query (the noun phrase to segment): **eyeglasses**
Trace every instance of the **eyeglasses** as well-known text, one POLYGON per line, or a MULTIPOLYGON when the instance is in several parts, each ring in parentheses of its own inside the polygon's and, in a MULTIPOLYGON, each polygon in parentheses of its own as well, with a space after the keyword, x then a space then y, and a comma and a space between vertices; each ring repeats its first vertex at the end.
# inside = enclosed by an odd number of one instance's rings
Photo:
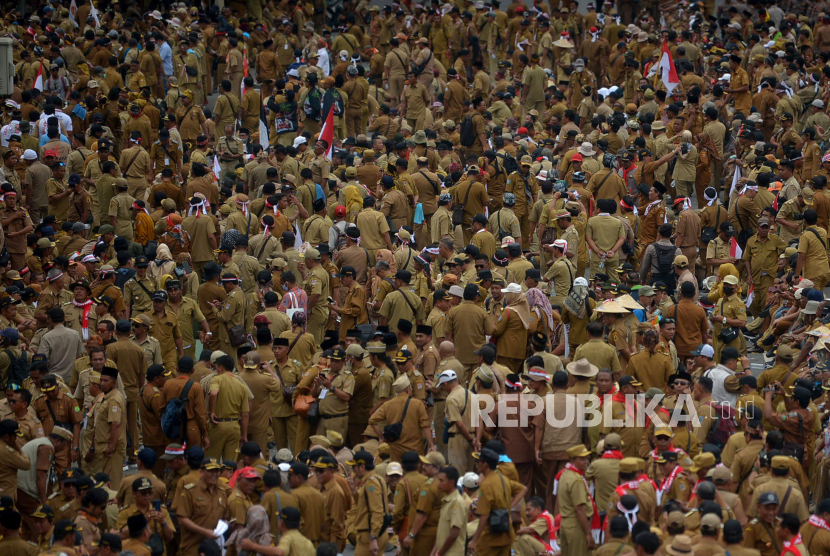
POLYGON ((690 382, 684 381, 676 381, 672 384, 675 386, 689 386, 690 384, 690 382))
POLYGON ((485 265, 474 265, 474 268, 479 269, 484 269, 485 267, 485 265))

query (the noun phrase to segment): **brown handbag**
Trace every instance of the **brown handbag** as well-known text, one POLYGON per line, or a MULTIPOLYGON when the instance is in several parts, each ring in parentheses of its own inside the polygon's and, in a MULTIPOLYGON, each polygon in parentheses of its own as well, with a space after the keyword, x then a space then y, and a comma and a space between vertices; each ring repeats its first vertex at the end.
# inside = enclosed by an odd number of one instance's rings
POLYGON ((311 407, 316 401, 313 395, 308 395, 298 395, 294 403, 293 408, 296 414, 306 418, 311 407))

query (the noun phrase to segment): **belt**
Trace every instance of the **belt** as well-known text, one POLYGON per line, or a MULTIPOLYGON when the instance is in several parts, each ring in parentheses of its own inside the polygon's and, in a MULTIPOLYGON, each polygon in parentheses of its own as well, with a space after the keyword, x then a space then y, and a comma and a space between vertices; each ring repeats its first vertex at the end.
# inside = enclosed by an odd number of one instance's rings
POLYGON ((454 437, 459 433, 447 433, 447 436, 450 438, 454 437))
POLYGON ((236 422, 240 420, 237 418, 217 418, 216 421, 221 422, 236 422))
POLYGON ((325 415, 321 415, 322 420, 323 419, 330 419, 348 416, 348 413, 341 413, 343 414, 325 415))
POLYGON ((679 248, 684 249, 690 248, 694 247, 697 247, 696 243, 691 245, 686 246, 682 246, 679 248))

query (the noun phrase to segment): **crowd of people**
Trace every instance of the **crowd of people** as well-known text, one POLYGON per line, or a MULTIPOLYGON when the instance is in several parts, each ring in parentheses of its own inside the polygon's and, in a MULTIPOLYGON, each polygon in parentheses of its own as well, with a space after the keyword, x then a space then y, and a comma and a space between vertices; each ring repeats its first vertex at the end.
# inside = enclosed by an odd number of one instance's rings
POLYGON ((704 2, 535 3, 457 0, 451 3, 255 0, 222 3, 107 1, 81 3, 50 0, 6 9, 0 28, 14 62, 0 116, 0 380, 0 548, 13 556, 207 556, 462 555, 661 556, 830 556, 830 330, 824 290, 830 280, 830 115, 830 13, 823 4, 704 2))

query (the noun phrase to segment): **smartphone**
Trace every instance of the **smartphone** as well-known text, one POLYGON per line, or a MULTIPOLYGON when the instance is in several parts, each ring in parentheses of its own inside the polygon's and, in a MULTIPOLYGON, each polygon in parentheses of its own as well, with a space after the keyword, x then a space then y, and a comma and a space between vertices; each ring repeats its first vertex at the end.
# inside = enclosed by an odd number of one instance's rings
POLYGON ((161 501, 159 500, 153 500, 152 503, 153 507, 155 511, 160 512, 161 510, 161 501))
POLYGON ((188 275, 192 273, 192 268, 189 262, 185 260, 181 262, 182 267, 188 275))

